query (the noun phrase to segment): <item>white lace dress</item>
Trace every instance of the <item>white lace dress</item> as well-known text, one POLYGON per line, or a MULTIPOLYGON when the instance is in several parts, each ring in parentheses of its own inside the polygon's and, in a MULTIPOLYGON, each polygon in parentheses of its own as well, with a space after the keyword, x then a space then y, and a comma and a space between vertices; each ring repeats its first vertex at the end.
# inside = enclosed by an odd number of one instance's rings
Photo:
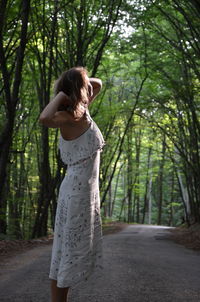
POLYGON ((60 137, 60 141, 59 146, 62 160, 67 166, 67 173, 61 184, 60 188, 56 215, 53 246, 50 271, 49 278, 57 281, 57 286, 62 288, 65 287, 75 287, 79 282, 88 278, 94 270, 102 268, 102 239, 100 209, 99 186, 99 174, 100 152, 105 143, 102 135, 98 127, 87 112, 87 116, 90 121, 90 126, 82 135, 75 139, 67 141, 60 137))

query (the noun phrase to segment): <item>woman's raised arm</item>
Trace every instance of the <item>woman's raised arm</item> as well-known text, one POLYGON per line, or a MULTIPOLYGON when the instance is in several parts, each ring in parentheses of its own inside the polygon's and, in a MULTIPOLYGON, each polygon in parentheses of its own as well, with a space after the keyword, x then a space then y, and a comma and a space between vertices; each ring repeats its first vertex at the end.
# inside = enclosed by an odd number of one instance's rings
POLYGON ((51 101, 49 103, 40 114, 39 121, 44 125, 48 127, 57 128, 58 128, 68 121, 68 116, 67 112, 62 111, 58 111, 60 106, 65 105, 63 106, 67 106, 69 104, 69 100, 67 95, 61 91, 55 96, 55 98, 51 101))
POLYGON ((89 78, 89 81, 92 87, 92 91, 93 90, 91 94, 90 100, 90 104, 94 99, 99 93, 102 87, 102 83, 101 79, 97 78, 89 78))

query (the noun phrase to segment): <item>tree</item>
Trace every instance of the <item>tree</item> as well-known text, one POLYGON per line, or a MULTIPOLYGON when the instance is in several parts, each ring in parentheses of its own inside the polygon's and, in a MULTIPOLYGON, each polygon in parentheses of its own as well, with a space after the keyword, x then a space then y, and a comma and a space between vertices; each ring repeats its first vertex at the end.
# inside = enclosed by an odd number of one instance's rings
POLYGON ((5 107, 3 128, 0 134, 0 229, 2 233, 6 233, 6 192, 7 172, 9 161, 10 150, 12 145, 12 141, 16 112, 19 101, 19 92, 22 76, 23 65, 26 45, 27 43, 27 38, 28 20, 30 9, 30 0, 23 0, 19 3, 21 8, 18 12, 18 19, 16 20, 12 7, 8 5, 8 1, 5 0, 0 3, 1 18, 0 27, 0 62, 3 82, 1 86, 2 94, 5 99, 4 108, 5 107), (12 32, 11 38, 6 35, 4 37, 3 34, 8 31, 12 32), (12 16, 11 20, 5 19, 8 12, 12 16), (14 41, 10 40, 13 38, 14 41))

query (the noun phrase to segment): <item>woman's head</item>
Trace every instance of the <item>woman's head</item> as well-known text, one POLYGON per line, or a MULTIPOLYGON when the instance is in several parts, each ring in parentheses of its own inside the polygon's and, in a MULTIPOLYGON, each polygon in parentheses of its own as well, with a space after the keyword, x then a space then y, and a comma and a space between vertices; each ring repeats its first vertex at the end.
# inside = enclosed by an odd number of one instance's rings
POLYGON ((91 91, 90 84, 86 69, 82 67, 74 67, 62 73, 58 80, 56 81, 54 91, 55 89, 55 95, 62 91, 67 95, 68 95, 71 102, 71 107, 75 109, 76 108, 78 104, 82 102, 83 104, 87 105, 89 100, 89 96, 91 95, 91 91))

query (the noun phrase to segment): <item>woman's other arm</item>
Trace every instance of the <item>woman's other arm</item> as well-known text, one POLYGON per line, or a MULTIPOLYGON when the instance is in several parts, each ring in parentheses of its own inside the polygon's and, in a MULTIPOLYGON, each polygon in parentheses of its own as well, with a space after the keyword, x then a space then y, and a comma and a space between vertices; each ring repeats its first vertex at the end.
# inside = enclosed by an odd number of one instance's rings
POLYGON ((66 94, 61 91, 55 97, 44 109, 41 113, 39 119, 40 122, 47 127, 58 128, 64 125, 68 120, 68 118, 69 114, 65 111, 58 111, 60 106, 61 107, 63 106, 61 105, 67 106, 69 102, 69 100, 66 94))
POLYGON ((90 103, 92 102, 99 93, 102 87, 102 81, 98 78, 89 78, 90 83, 92 86, 92 94, 90 98, 90 103))

